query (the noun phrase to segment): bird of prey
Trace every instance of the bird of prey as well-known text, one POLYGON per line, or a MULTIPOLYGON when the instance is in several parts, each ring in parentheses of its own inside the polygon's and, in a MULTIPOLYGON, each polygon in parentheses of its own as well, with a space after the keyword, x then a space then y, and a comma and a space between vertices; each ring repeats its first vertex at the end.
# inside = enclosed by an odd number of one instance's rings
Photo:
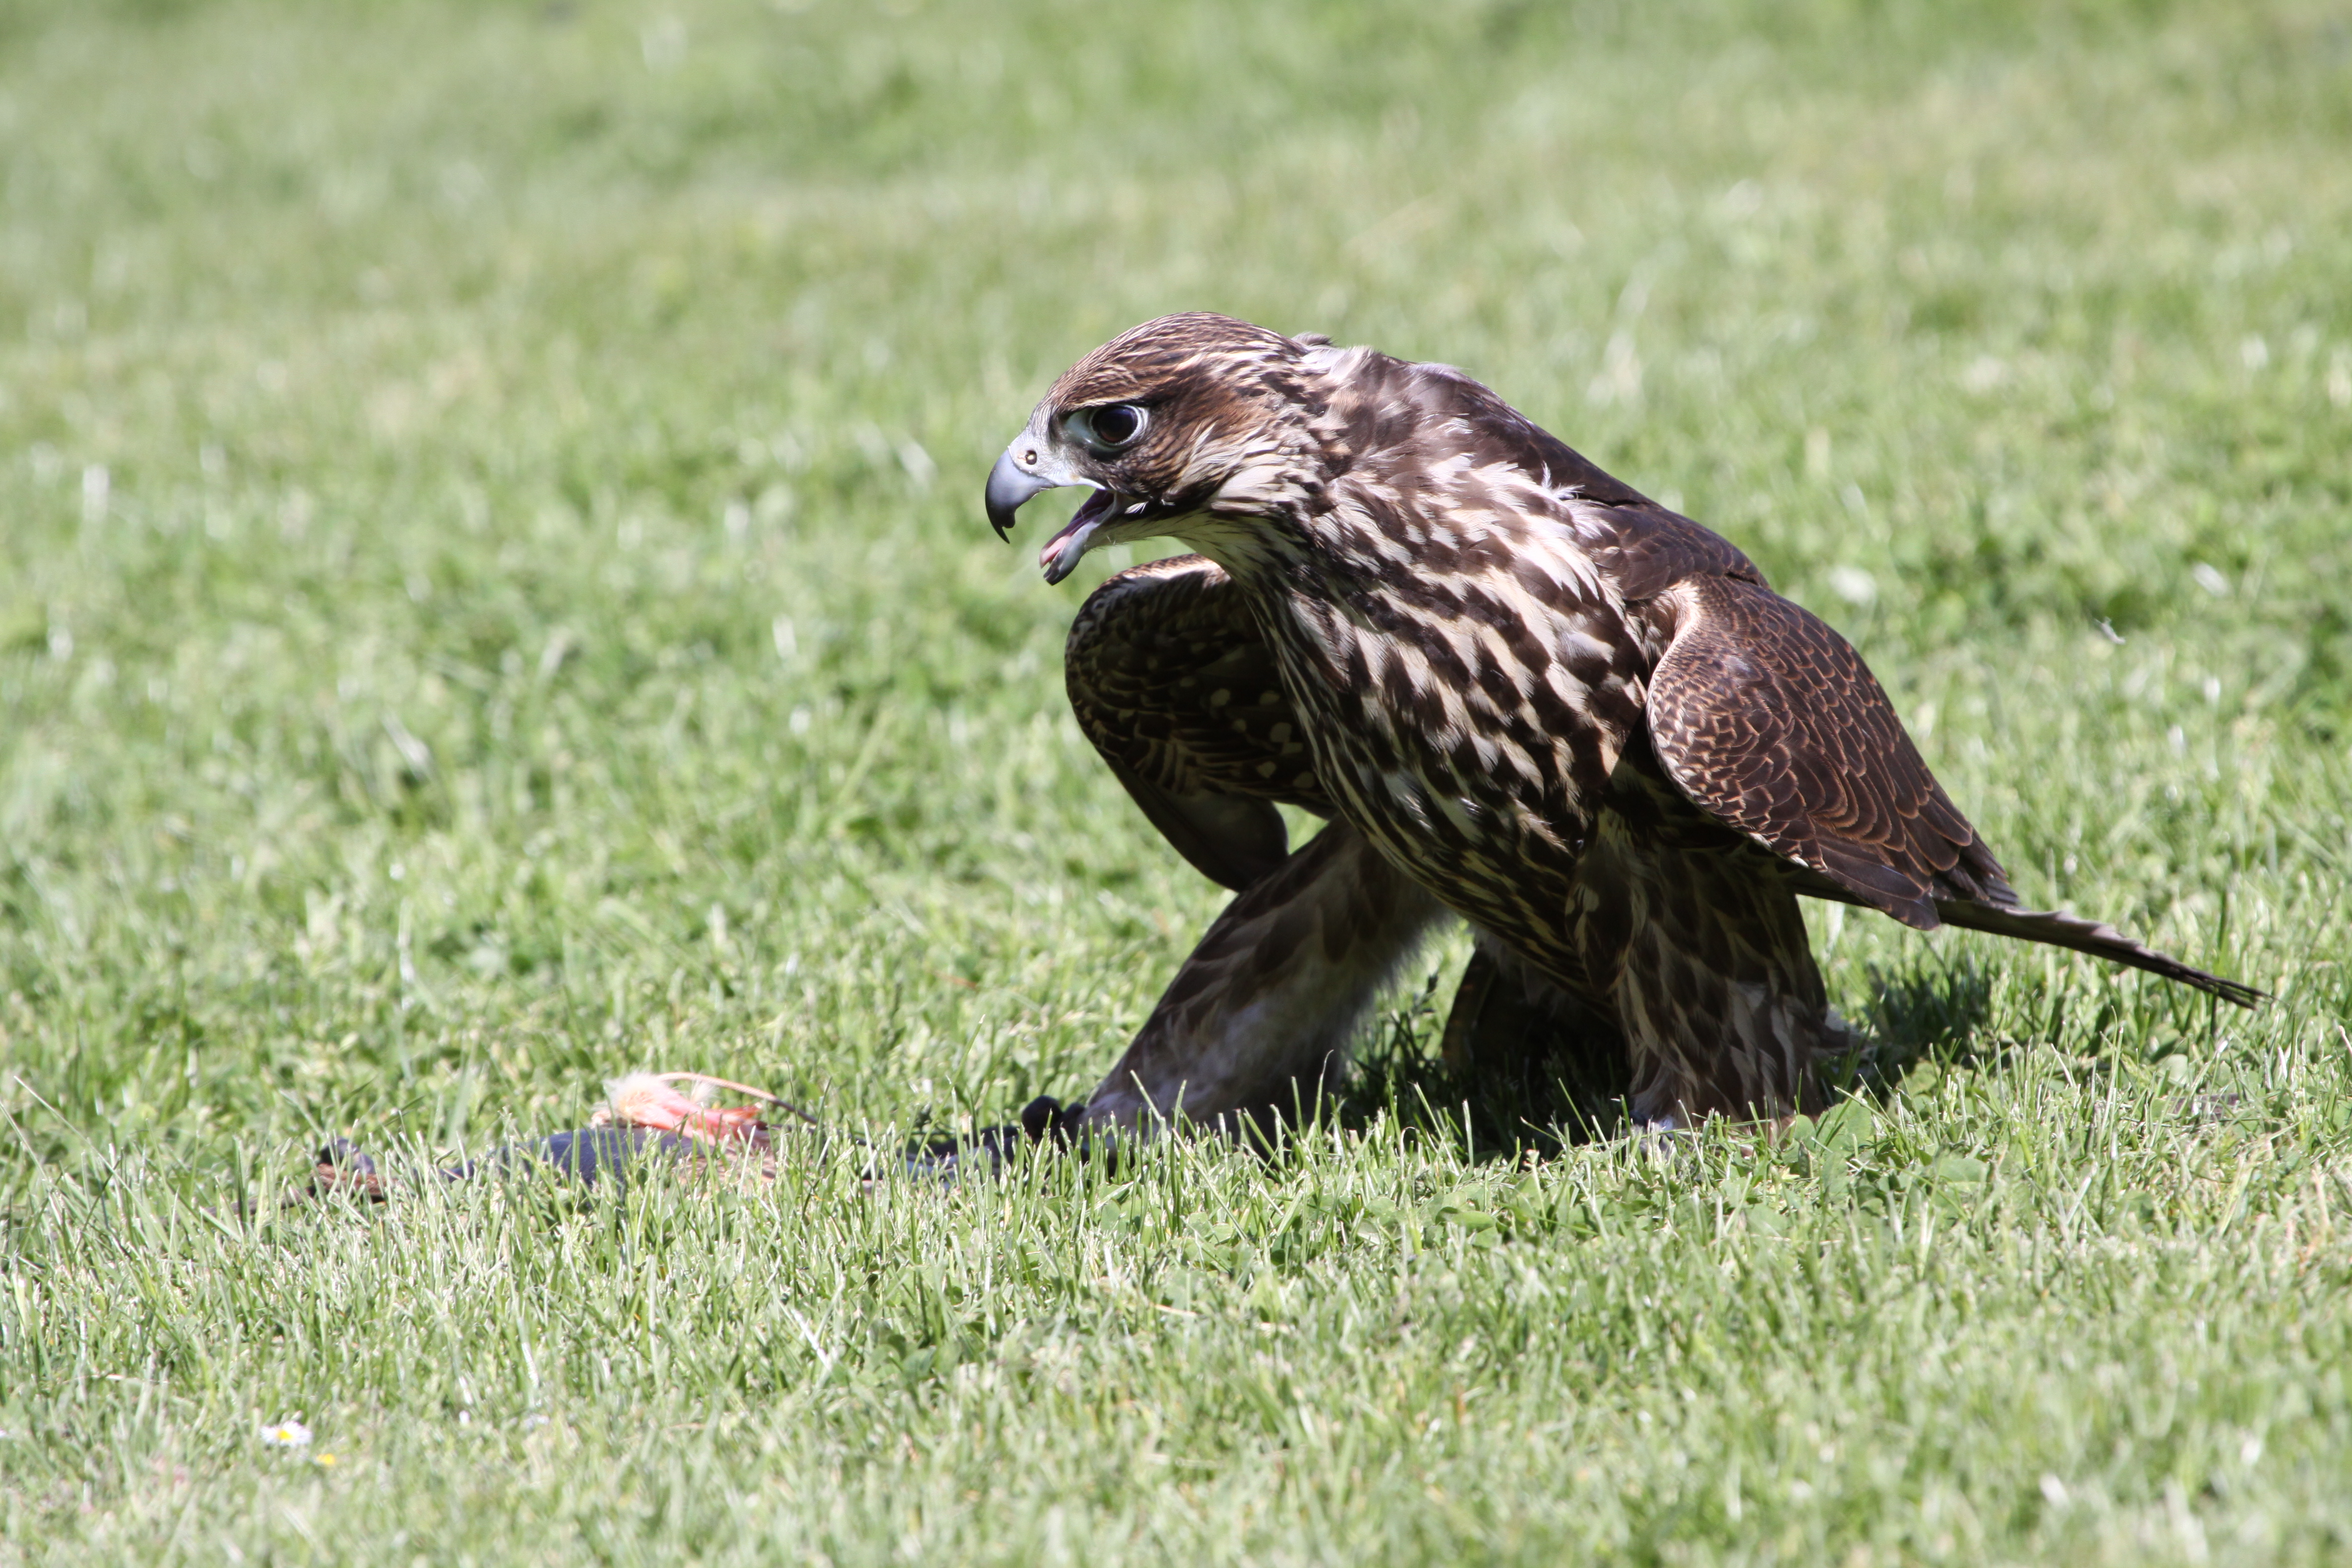
POLYGON ((1474 927, 1480 952, 1450 1035, 1495 996, 1577 1042, 1597 1082, 1614 1083, 1642 1126, 1671 1129, 1712 1115, 1771 1118, 1819 1104, 1816 1060, 1851 1043, 1827 1000, 1798 906, 1801 895, 1874 909, 1922 931, 1948 924, 2073 948, 2250 1005, 2260 995, 2069 913, 2025 910, 1991 851, 1930 773, 1878 683, 1843 637, 1787 598, 1729 542, 1609 475, 1461 372, 1198 312, 1150 321, 1090 353, 1058 379, 989 476, 986 510, 1001 536, 1033 495, 1066 484, 1095 491, 1041 552, 1047 582, 1060 583, 1091 548, 1169 536, 1198 553, 1119 572, 1086 601, 1068 637, 1067 689, 1080 724, 1150 821, 1202 873, 1237 891, 1084 1110, 1085 1124, 1277 1112, 1335 1062, 1380 988, 1448 912, 1474 927), (1279 803, 1319 812, 1330 826, 1290 852, 1279 803))

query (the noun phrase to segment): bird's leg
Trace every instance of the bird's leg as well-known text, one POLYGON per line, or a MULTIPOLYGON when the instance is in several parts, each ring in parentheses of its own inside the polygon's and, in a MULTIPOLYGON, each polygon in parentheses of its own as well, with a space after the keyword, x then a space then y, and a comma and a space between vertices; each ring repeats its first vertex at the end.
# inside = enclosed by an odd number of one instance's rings
POLYGON ((1232 900, 1178 973, 1126 1053, 1086 1102, 1086 1125, 1146 1127, 1181 1115, 1193 1122, 1237 1127, 1239 1118, 1279 1115, 1315 1099, 1328 1075, 1343 1061, 1354 1032, 1381 990, 1446 913, 1436 901, 1391 865, 1345 822, 1333 824, 1232 900))
POLYGON ((1612 809, 1601 814, 1593 845, 1578 870, 1579 942, 1586 972, 1599 980, 1626 1043, 1632 1072, 1628 1097, 1636 1122, 1654 1132, 1690 1126, 1710 1115, 1767 1120, 1818 1107, 1820 1092, 1813 1064, 1824 1053, 1850 1048, 1852 1037, 1830 1006, 1795 895, 1769 864, 1707 846, 1677 843, 1674 833, 1612 809))
POLYGON ((1571 1139, 1601 1132, 1620 1121, 1628 1085, 1628 1055, 1622 1034, 1602 1011, 1548 981, 1489 933, 1481 931, 1449 1011, 1442 1039, 1442 1058, 1448 1068, 1475 1079, 1482 1097, 1495 1104, 1512 1137, 1530 1129, 1558 1128, 1571 1139))

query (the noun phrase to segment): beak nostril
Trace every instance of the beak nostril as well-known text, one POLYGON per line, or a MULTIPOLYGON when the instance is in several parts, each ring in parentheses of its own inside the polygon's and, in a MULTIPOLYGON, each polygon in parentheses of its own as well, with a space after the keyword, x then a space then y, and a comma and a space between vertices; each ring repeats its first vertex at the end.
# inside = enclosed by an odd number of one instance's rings
POLYGON ((1008 447, 998 458, 990 474, 985 491, 985 502, 990 522, 1001 537, 1008 536, 1019 508, 1037 493, 1055 487, 1056 482, 1037 473, 1034 467, 1039 448, 1018 449, 1008 447))

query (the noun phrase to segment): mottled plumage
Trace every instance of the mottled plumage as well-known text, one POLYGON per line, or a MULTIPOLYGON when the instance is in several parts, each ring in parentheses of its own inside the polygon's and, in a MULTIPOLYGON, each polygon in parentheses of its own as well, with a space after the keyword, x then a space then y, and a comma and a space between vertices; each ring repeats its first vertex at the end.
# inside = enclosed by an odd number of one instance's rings
POLYGON ((1069 700, 1082 727, 1151 822, 1204 874, 1238 892, 1274 868, 1286 854, 1286 829, 1274 804, 1284 801, 1328 816, 1333 808, 1307 749, 1304 724, 1284 690, 1274 658, 1225 573, 1202 558, 1192 557, 1124 572, 1088 598, 1070 633, 1066 666, 1069 700))
POLYGON ((1123 1119, 1182 1104, 1196 1118, 1277 1100, 1297 1074, 1298 1008, 1323 1007, 1318 1048, 1336 1049, 1374 989, 1444 910, 1470 921, 1488 954, 1480 986, 1505 972, 1589 1041, 1597 1078, 1623 1082, 1643 1119, 1779 1113, 1809 1102, 1813 1058, 1843 1039, 1805 941, 1799 894, 1865 904, 1924 931, 1954 923, 2078 948, 2245 1003, 2255 994, 2076 918, 2021 910, 1997 860, 1927 770, 1873 676, 1835 631, 1779 595, 1730 543, 1610 477, 1461 373, 1199 314, 1147 322, 1087 357, 1058 381, 991 478, 990 515, 1002 530, 1026 497, 1054 483, 1098 487, 1041 557, 1052 581, 1104 542, 1171 534, 1201 553, 1119 574, 1090 598, 1071 633, 1067 679, 1078 720, 1151 820, 1201 870, 1242 891, 1135 1046, 1089 1104, 1092 1116, 1123 1119), (1285 903, 1316 914, 1321 947, 1276 943, 1254 967, 1239 931, 1281 929, 1285 903), (1334 827, 1287 859, 1276 801, 1336 816, 1334 827), (1343 897, 1382 905, 1341 921, 1343 897))

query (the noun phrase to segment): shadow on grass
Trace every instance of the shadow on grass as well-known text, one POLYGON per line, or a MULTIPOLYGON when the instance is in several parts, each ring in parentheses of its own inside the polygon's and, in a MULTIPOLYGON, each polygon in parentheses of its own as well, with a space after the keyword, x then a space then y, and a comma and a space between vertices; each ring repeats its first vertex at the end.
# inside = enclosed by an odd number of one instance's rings
MULTIPOLYGON (((1354 1078, 1336 1094, 1331 1108, 1343 1127, 1360 1128, 1383 1116, 1397 1118, 1413 1136, 1443 1138, 1476 1158, 1538 1157, 1630 1131, 1624 1047, 1608 1025, 1588 1015, 1565 1018, 1524 1006, 1469 1020, 1451 1019, 1433 976, 1419 994, 1387 1016, 1378 1037, 1359 1052, 1354 1078), (1456 1032, 1480 1036, 1468 1050, 1440 1048, 1456 1032)), ((1991 978, 1970 955, 1868 973, 1869 993, 1853 1021, 1860 1043, 1851 1054, 1822 1063, 1822 1084, 1831 1100, 1852 1095, 1884 1101, 1922 1063, 1947 1068, 1986 1064, 1980 1047, 1991 1003, 1991 978)))
POLYGON ((1943 1068, 1980 1066, 1990 1060, 1980 1048, 1991 1006, 1992 977, 1971 954, 1949 959, 1937 956, 1893 973, 1872 968, 1866 972, 1870 993, 1854 1023, 1864 1043, 1828 1082, 1845 1092, 1885 1098, 1916 1067, 1927 1061, 1943 1068))

